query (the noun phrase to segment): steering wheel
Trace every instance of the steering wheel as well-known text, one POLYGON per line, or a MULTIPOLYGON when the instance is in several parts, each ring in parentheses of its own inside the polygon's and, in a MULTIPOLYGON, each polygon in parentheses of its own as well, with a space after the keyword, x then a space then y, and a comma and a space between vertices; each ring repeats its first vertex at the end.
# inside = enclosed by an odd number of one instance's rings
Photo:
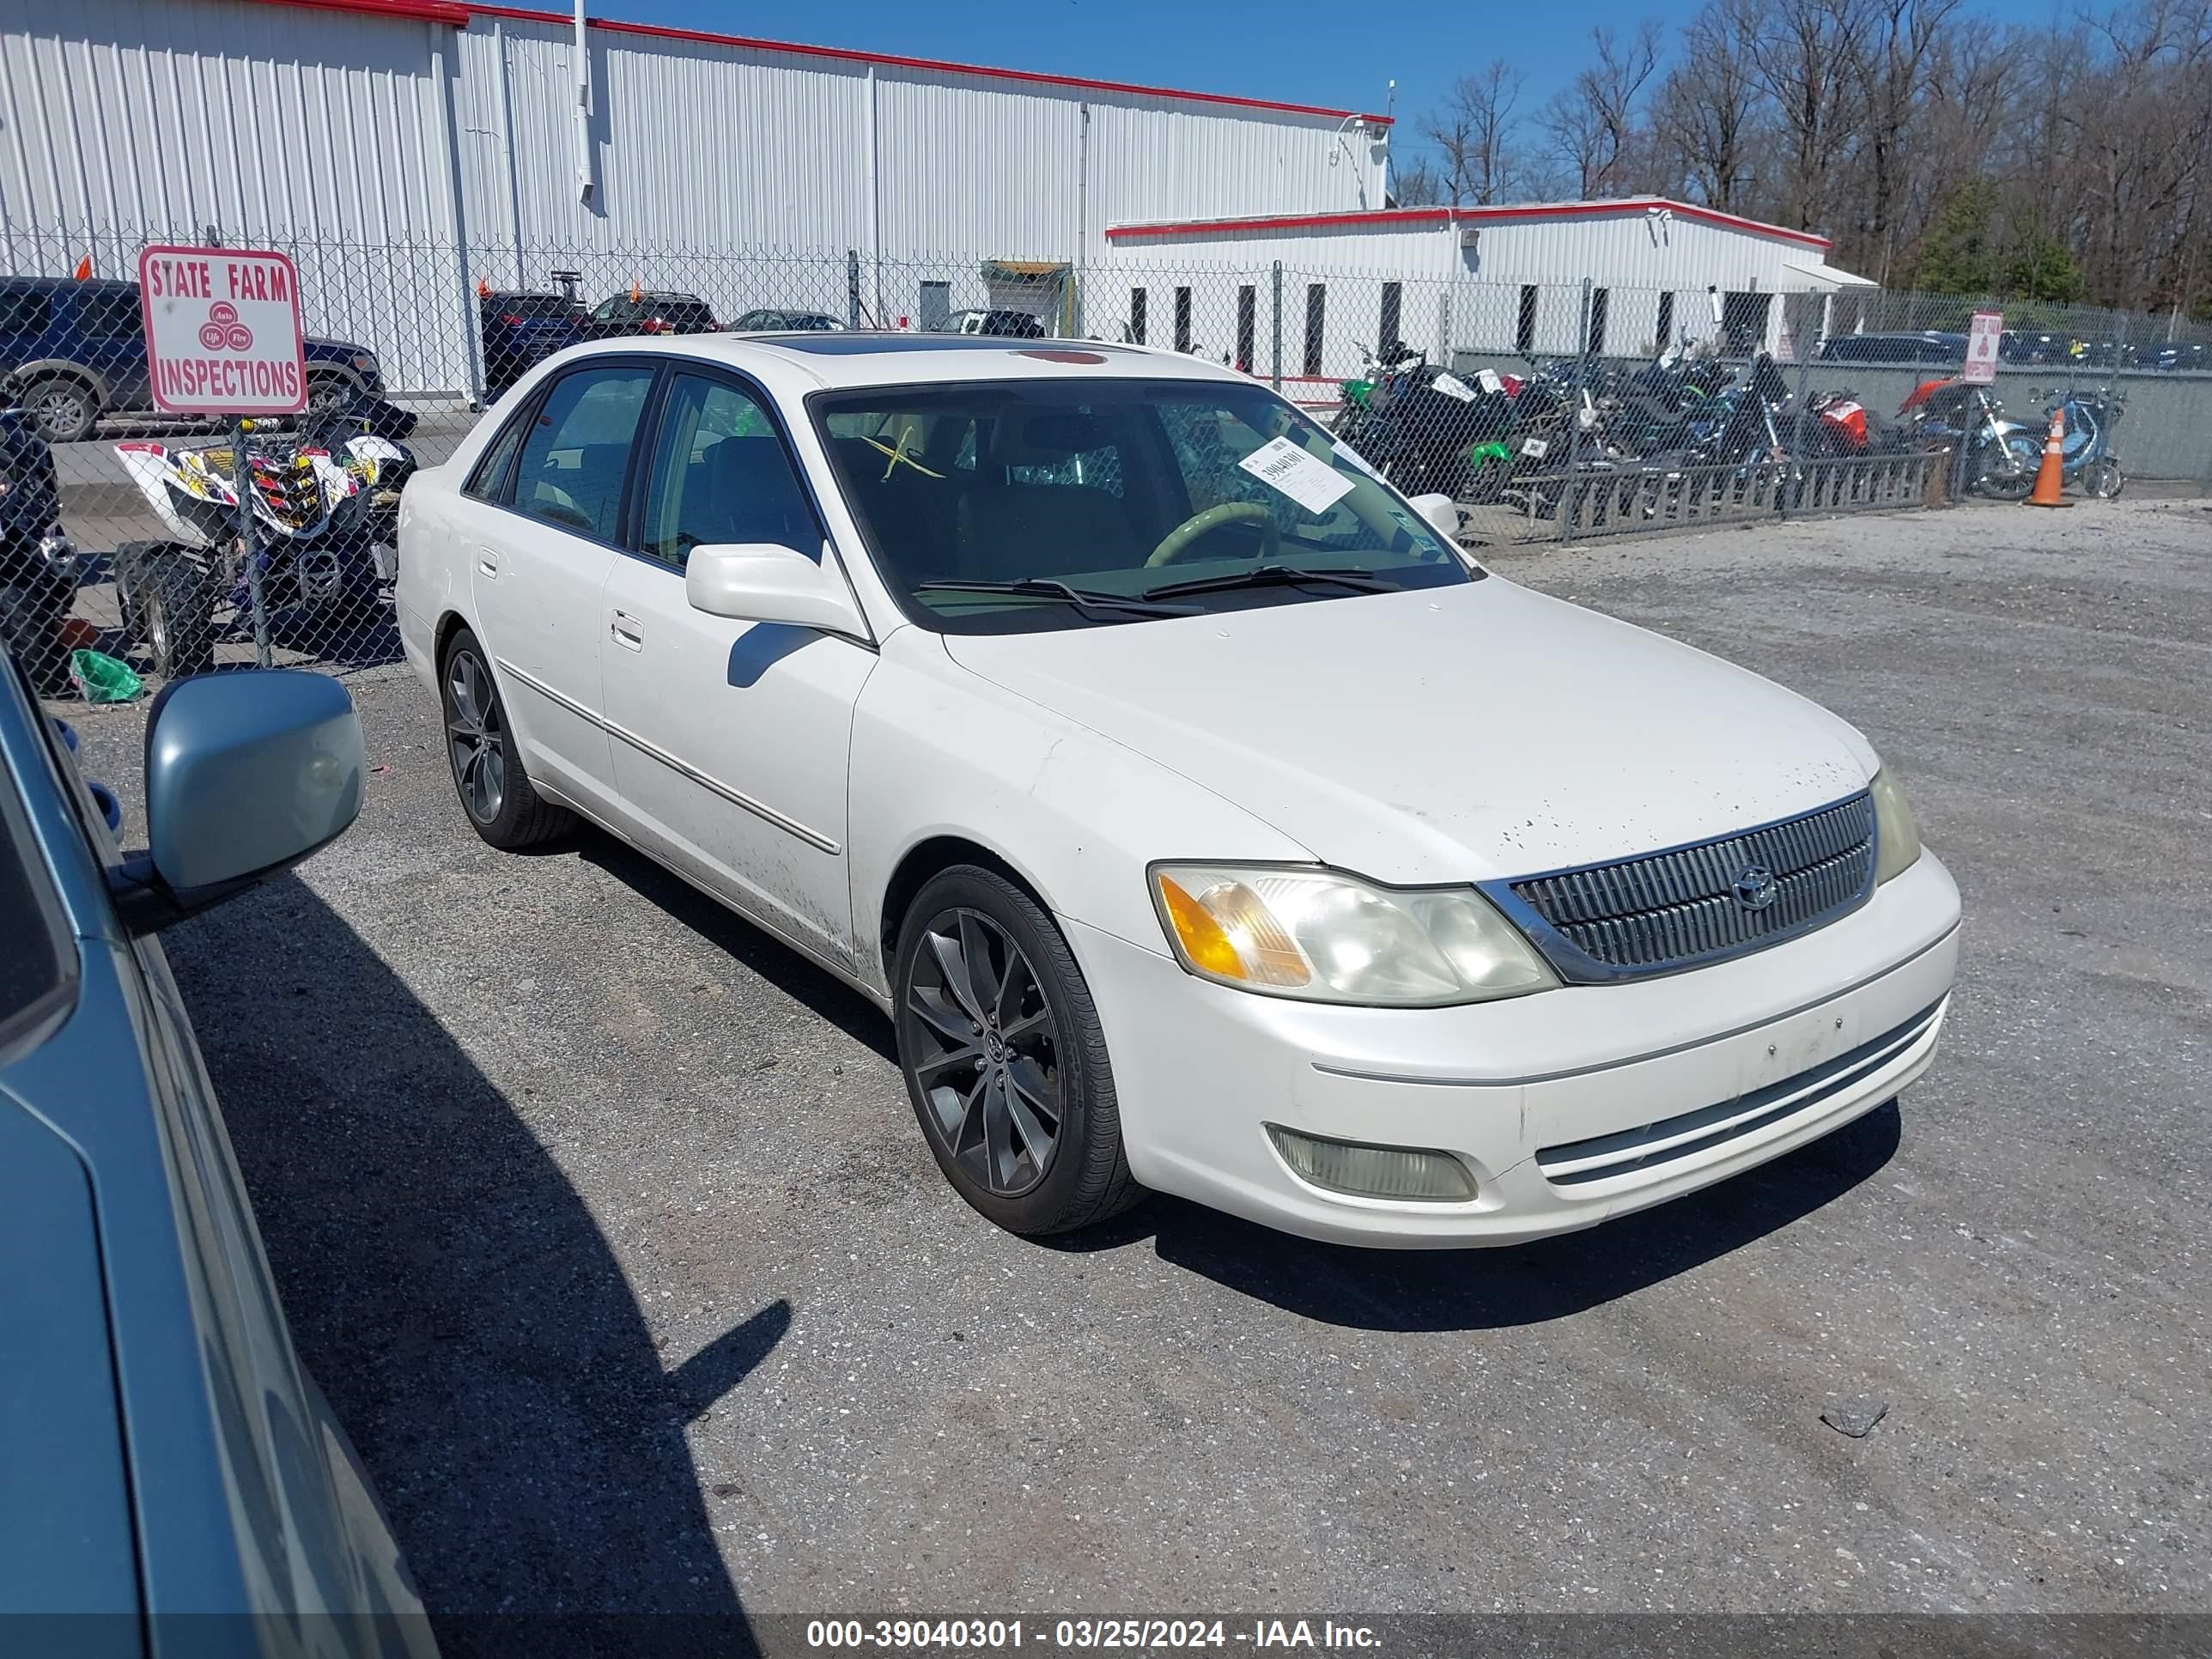
POLYGON ((1234 501, 1223 502, 1193 514, 1164 537, 1145 562, 1147 568, 1164 567, 1176 562, 1186 550, 1220 525, 1232 522, 1255 521, 1261 525, 1261 559, 1273 558, 1279 548, 1280 529, 1270 508, 1255 501, 1234 501))

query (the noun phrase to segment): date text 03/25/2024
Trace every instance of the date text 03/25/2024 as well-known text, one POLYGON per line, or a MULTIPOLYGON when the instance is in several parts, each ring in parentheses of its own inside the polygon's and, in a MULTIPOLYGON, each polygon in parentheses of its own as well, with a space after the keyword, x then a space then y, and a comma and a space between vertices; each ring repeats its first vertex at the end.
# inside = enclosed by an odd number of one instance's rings
POLYGON ((1048 1621, 1007 1619, 811 1620, 806 1627, 807 1647, 821 1650, 934 1650, 951 1651, 1033 1648, 1046 1651, 1109 1650, 1128 1650, 1214 1648, 1370 1650, 1379 1646, 1378 1634, 1370 1626, 1323 1619, 1062 1619, 1048 1621))

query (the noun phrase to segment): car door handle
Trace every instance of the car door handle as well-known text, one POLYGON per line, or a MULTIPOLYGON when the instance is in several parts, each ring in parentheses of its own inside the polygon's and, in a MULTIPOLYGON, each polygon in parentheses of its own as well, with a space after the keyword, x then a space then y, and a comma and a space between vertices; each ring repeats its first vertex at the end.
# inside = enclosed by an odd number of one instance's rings
POLYGON ((499 564, 496 556, 490 550, 479 548, 477 561, 479 572, 489 578, 496 579, 499 574, 499 564))
POLYGON ((641 651, 643 641, 641 626, 636 618, 620 610, 612 612, 611 634, 617 642, 634 651, 641 651))

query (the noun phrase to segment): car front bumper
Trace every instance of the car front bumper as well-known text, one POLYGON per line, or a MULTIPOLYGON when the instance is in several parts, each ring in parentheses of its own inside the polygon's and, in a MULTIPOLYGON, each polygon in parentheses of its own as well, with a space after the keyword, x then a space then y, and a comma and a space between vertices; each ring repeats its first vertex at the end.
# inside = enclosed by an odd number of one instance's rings
POLYGON ((1711 1184, 1818 1139, 1893 1097, 1930 1064, 1956 970, 1960 903, 1951 876, 1929 853, 1846 917, 1787 944, 1687 973, 1443 1009, 1394 1010, 1343 1007, 1259 995, 1195 979, 1165 953, 1072 921, 1066 925, 1104 1024, 1131 1170, 1145 1184, 1306 1237, 1388 1248, 1503 1245, 1580 1229, 1711 1184), (1476 1180, 1476 1197, 1459 1203, 1373 1200, 1328 1191, 1292 1175, 1266 1133, 1268 1123, 1322 1138, 1452 1153, 1476 1180))

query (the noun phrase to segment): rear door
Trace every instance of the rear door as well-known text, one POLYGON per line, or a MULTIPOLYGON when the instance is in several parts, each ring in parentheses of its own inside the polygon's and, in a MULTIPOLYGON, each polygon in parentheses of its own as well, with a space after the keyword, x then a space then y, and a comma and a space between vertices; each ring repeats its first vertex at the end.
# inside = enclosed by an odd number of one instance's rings
POLYGON ((488 468, 507 454, 504 477, 474 477, 457 508, 461 556, 468 560, 474 608, 514 736, 532 772, 581 805, 605 809, 614 800, 611 764, 602 709, 599 653, 606 627, 601 598, 617 556, 633 447, 658 368, 650 360, 595 359, 556 377, 483 458, 488 468))
POLYGON ((0 377, 10 374, 27 362, 34 362, 46 356, 46 340, 51 316, 48 285, 33 282, 0 282, 0 377))

